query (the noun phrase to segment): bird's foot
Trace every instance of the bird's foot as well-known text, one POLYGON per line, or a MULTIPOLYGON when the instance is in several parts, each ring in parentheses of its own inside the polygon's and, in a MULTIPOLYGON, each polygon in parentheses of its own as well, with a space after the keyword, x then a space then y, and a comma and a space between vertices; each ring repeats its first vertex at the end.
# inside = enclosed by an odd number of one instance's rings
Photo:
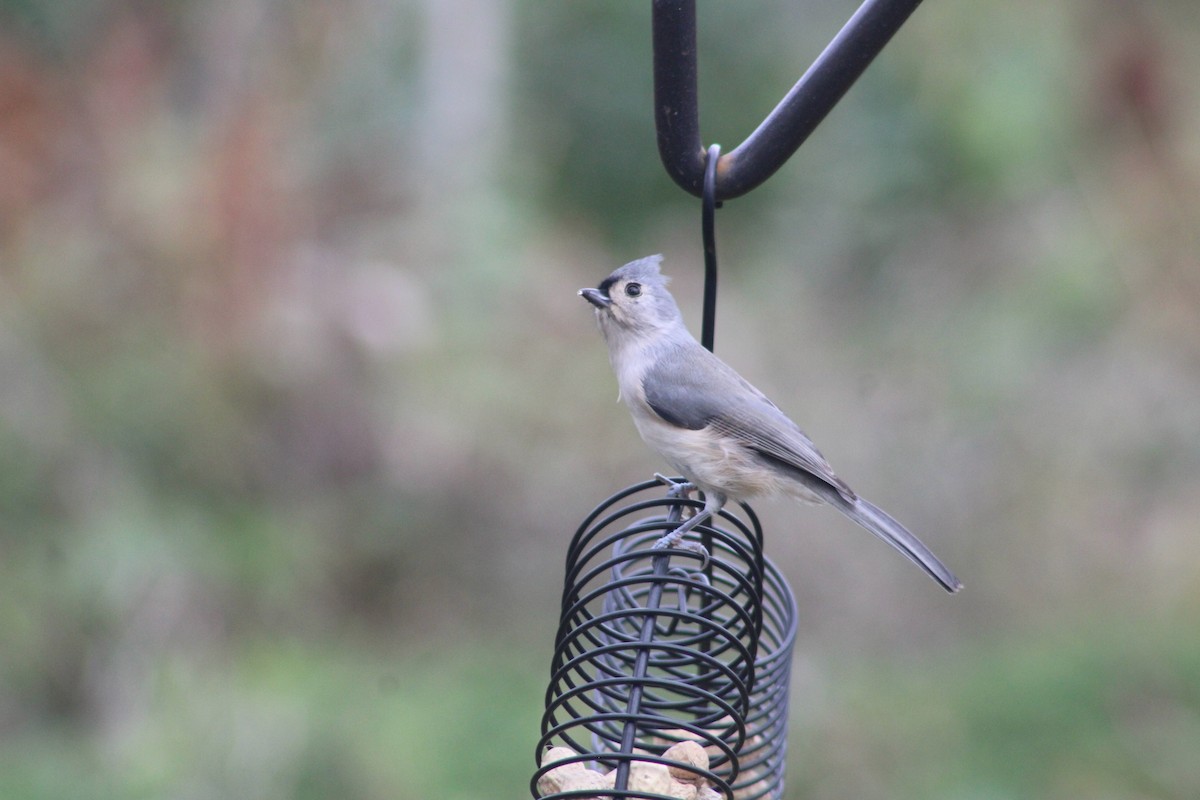
MULTIPOLYGON (((674 479, 663 475, 659 473, 655 473, 655 478, 668 487, 668 497, 674 500, 685 500, 689 499, 690 493, 697 489, 696 485, 690 481, 674 479)), ((695 515, 696 510, 690 507, 685 509, 683 513, 690 517, 695 515)))
POLYGON ((691 492, 697 490, 695 484, 685 480, 681 480, 669 477, 659 473, 655 473, 654 478, 669 488, 669 495, 673 497, 681 497, 686 499, 691 492))
POLYGON ((662 537, 653 544, 652 549, 656 550, 671 549, 678 549, 698 555, 701 560, 700 569, 704 569, 708 564, 710 557, 708 550, 700 543, 695 541, 683 541, 684 532, 677 530, 662 537))

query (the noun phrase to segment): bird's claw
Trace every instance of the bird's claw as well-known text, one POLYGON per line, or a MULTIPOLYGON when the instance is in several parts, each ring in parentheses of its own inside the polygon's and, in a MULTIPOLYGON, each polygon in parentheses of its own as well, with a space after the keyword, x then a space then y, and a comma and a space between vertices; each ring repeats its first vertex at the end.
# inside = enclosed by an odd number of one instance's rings
POLYGON ((711 557, 709 552, 700 542, 683 542, 678 545, 679 548, 693 553, 699 556, 700 560, 699 569, 704 570, 709 564, 711 557))
POLYGON ((669 549, 676 549, 686 551, 698 555, 701 560, 700 569, 707 567, 711 557, 709 552, 701 543, 693 541, 682 541, 682 536, 673 532, 662 537, 653 544, 652 549, 656 550, 669 549))

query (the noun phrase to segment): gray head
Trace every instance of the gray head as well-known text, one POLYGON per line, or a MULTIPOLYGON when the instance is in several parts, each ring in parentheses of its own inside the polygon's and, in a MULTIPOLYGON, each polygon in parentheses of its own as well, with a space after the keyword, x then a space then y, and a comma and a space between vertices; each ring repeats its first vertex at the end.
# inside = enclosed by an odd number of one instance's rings
POLYGON ((674 299, 666 287, 669 279, 660 272, 661 255, 653 255, 629 263, 617 269, 595 288, 580 289, 579 294, 595 307, 596 316, 606 340, 610 342, 630 336, 648 336, 682 327, 680 311, 674 299))

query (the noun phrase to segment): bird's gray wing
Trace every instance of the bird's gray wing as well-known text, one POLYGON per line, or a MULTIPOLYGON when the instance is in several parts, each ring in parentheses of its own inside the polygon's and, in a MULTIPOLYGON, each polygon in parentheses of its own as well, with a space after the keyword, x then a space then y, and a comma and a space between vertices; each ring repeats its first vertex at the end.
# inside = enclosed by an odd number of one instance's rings
POLYGON ((809 438, 763 394, 717 357, 697 344, 693 347, 681 348, 673 354, 659 357, 642 379, 647 402, 653 411, 670 424, 695 430, 711 427, 714 431, 741 441, 768 459, 812 475, 832 486, 850 502, 855 498, 853 491, 839 478, 809 438))
POLYGON ((768 461, 796 471, 796 478, 818 496, 863 527, 890 544, 920 566, 949 592, 956 592, 963 585, 921 541, 901 524, 877 507, 859 497, 838 477, 808 437, 767 398, 718 358, 696 344, 694 348, 679 348, 673 356, 659 357, 642 379, 647 404, 661 418, 672 425, 697 430, 708 428, 744 443, 768 461))

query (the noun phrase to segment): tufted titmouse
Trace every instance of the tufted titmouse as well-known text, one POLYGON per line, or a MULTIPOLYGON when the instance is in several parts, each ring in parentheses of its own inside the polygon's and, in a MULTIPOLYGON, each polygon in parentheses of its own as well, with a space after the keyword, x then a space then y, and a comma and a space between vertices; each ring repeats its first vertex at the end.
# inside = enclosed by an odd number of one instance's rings
POLYGON ((704 509, 657 543, 656 547, 677 547, 684 534, 717 513, 727 501, 781 493, 809 503, 827 503, 910 558, 948 591, 956 592, 962 584, 914 535, 886 513, 860 497, 838 476, 807 436, 765 396, 690 335, 660 269, 661 256, 655 255, 623 265, 594 288, 581 289, 578 293, 593 305, 621 394, 643 439, 706 496, 704 509))

